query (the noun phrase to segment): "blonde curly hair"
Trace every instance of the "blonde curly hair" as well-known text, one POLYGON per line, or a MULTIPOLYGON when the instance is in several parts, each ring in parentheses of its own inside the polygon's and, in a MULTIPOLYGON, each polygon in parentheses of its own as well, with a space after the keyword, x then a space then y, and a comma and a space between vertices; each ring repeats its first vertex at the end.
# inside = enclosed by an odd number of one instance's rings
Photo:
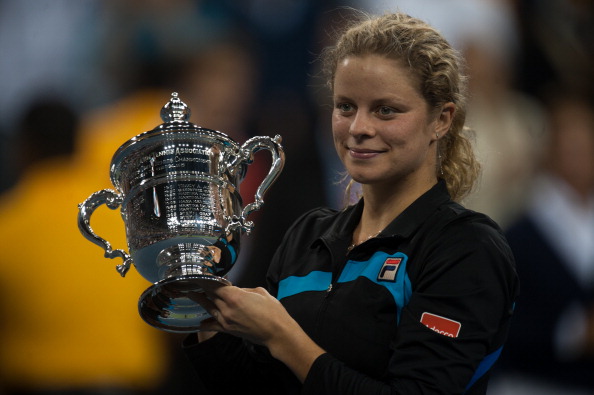
POLYGON ((327 47, 321 54, 322 69, 332 90, 337 64, 346 57, 376 54, 403 61, 408 64, 411 72, 420 83, 419 90, 431 108, 439 108, 444 104, 450 102, 455 103, 456 109, 450 129, 438 142, 436 176, 445 180, 449 192, 453 200, 460 201, 472 191, 480 172, 480 166, 475 157, 470 139, 472 131, 465 126, 466 110, 466 93, 467 77, 464 72, 464 62, 458 53, 437 30, 421 20, 402 13, 394 13, 376 17, 360 12, 358 18, 349 24, 340 35, 334 46, 327 47))

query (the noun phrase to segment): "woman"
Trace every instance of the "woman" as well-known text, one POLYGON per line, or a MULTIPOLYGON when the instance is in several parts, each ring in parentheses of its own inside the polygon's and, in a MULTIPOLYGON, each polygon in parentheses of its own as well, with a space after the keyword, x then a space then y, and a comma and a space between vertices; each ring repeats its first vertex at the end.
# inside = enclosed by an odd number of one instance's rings
POLYGON ((185 347, 202 380, 217 394, 252 388, 255 393, 350 394, 485 394, 490 369, 504 342, 518 287, 512 255, 497 225, 484 215, 470 211, 455 202, 468 194, 479 171, 468 142, 462 134, 465 116, 464 81, 456 52, 431 26, 403 14, 393 14, 359 22, 345 31, 336 44, 322 54, 334 100, 332 124, 335 147, 351 178, 362 185, 362 197, 358 203, 340 212, 319 208, 303 215, 289 230, 270 265, 268 276, 269 289, 242 289, 231 286, 210 290, 202 301, 214 318, 203 322, 202 331, 186 340, 185 347))

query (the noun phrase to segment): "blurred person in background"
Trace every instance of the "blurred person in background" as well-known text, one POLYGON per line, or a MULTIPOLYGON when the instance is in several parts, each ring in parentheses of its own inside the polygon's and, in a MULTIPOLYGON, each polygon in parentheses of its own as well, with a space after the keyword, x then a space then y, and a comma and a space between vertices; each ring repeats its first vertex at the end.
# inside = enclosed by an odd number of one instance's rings
POLYGON ((88 108, 100 94, 97 85, 101 86, 97 73, 97 63, 93 62, 97 47, 98 39, 96 34, 98 25, 93 23, 97 15, 98 0, 89 0, 82 2, 75 0, 1 0, 0 5, 0 134, 0 191, 13 185, 18 178, 16 151, 12 147, 17 137, 15 135, 23 110, 41 95, 58 98, 70 107, 77 114, 88 108))
MULTIPOLYGON (((108 261, 82 237, 75 224, 77 206, 96 186, 97 175, 88 172, 76 150, 80 128, 79 119, 69 106, 54 98, 44 99, 31 104, 24 113, 17 134, 20 143, 15 147, 23 161, 18 183, 0 198, 0 238, 4 249, 0 261, 0 368, 0 388, 7 394, 150 394, 166 377, 168 358, 162 334, 146 325, 138 315, 135 301, 147 286, 146 281, 136 274, 131 274, 124 284, 108 261)), ((121 219, 117 214, 97 216, 97 226, 104 231, 109 228, 117 245, 125 245, 121 219)))
POLYGON ((518 272, 522 286, 510 332, 507 351, 503 356, 500 366, 501 374, 492 393, 496 395, 535 394, 553 395, 594 394, 594 114, 594 103, 590 97, 564 92, 562 88, 551 91, 548 101, 549 130, 538 176, 530 189, 531 199, 523 214, 505 232, 516 259, 518 272))
POLYGON ((506 0, 512 4, 518 17, 521 41, 522 56, 517 59, 515 77, 514 81, 519 90, 544 100, 551 85, 562 86, 577 92, 586 92, 590 95, 594 93, 594 2, 590 0, 506 0))

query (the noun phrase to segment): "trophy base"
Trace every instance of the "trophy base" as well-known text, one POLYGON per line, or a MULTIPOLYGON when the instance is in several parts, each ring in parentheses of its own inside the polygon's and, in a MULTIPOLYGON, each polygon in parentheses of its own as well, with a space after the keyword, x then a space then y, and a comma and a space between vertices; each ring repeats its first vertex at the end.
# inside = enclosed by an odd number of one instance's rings
POLYGON ((206 289, 232 284, 227 280, 219 276, 191 274, 178 276, 159 281, 147 289, 140 297, 138 306, 140 315, 145 322, 156 328, 167 332, 178 333, 186 333, 197 332, 201 322, 211 316, 195 299, 196 294, 200 294, 206 289))

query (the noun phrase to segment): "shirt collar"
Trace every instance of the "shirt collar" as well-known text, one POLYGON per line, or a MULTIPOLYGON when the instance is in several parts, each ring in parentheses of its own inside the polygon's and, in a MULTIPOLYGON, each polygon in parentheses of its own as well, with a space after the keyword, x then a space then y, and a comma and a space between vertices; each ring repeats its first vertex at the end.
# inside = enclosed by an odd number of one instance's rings
MULTIPOLYGON (((416 200, 391 222, 377 237, 392 237, 396 236, 407 238, 441 205, 451 201, 445 181, 440 179, 435 185, 416 200)), ((339 244, 338 248, 346 247, 351 242, 352 234, 360 219, 364 204, 363 199, 360 199, 357 203, 344 209, 344 214, 318 238, 330 246, 339 244)))
POLYGON ((451 201, 451 199, 444 180, 440 180, 430 189, 422 195, 409 206, 386 227, 379 236, 399 236, 407 238, 420 226, 424 223, 427 218, 440 206, 451 201))

